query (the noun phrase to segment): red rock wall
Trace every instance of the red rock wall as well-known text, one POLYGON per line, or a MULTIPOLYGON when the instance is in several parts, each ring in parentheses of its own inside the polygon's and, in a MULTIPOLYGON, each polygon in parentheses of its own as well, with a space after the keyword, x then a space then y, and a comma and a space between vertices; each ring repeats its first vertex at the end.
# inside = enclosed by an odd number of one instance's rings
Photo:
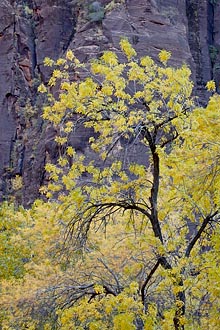
MULTIPOLYGON (((21 202, 26 205, 30 204, 37 195, 39 187, 45 180, 44 165, 47 158, 55 159, 57 150, 53 140, 53 129, 45 126, 40 116, 43 102, 42 96, 37 95, 37 86, 48 79, 49 71, 43 67, 43 59, 47 56, 54 58, 61 56, 69 48, 74 50, 76 54, 81 60, 85 61, 94 56, 98 56, 106 49, 117 50, 120 37, 125 36, 131 41, 140 56, 147 53, 151 56, 156 57, 160 49, 164 48, 173 52, 172 65, 179 65, 185 62, 190 64, 200 97, 202 103, 206 101, 206 94, 204 88, 206 81, 213 78, 220 82, 220 4, 212 5, 210 0, 134 0, 116 1, 105 0, 99 1, 101 9, 105 9, 105 15, 103 19, 91 21, 91 0, 0 0, 0 195, 1 199, 11 193, 21 202), (21 190, 13 191, 12 180, 17 175, 22 176, 24 186, 21 190)), ((82 152, 85 148, 86 133, 81 129, 81 137, 75 137, 75 144, 82 152)))

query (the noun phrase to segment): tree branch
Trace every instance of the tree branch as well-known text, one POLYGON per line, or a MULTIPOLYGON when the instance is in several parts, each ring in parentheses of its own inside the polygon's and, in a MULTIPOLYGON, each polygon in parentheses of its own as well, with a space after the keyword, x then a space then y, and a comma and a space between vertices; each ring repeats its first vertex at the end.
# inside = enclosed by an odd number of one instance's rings
POLYGON ((145 305, 145 290, 147 285, 156 271, 160 264, 159 259, 157 262, 151 270, 144 282, 141 288, 141 296, 143 305, 145 305))
POLYGON ((159 184, 159 179, 160 169, 159 158, 158 154, 156 150, 157 127, 155 127, 154 132, 151 134, 147 128, 143 127, 142 129, 144 137, 147 141, 149 145, 151 152, 153 160, 153 179, 150 198, 149 198, 151 206, 151 214, 150 218, 152 227, 155 237, 157 237, 160 239, 161 243, 163 243, 163 239, 161 229, 158 218, 157 202, 158 198, 159 184))
MULTIPOLYGON (((122 287, 119 282, 119 280, 117 276, 113 271, 102 258, 99 258, 96 260, 100 261, 110 274, 111 274, 115 281, 117 286, 117 291, 120 292, 122 288, 122 287)), ((114 295, 116 295, 115 293, 114 295)), ((104 287, 105 289, 105 286, 104 287)))
POLYGON ((218 214, 218 210, 211 215, 209 215, 205 218, 204 219, 200 228, 198 231, 189 243, 185 253, 186 258, 187 257, 189 257, 192 250, 196 243, 199 239, 204 231, 209 222, 213 220, 213 218, 218 214))
MULTIPOLYGON (((151 202, 151 211, 150 213, 144 208, 135 203, 131 203, 131 204, 126 201, 106 203, 101 204, 94 204, 89 207, 89 208, 93 208, 93 207, 97 208, 92 217, 93 219, 100 213, 104 210, 108 208, 121 208, 125 210, 134 210, 138 211, 144 215, 150 220, 153 230, 155 237, 158 237, 163 244, 163 242, 161 230, 158 219, 157 210, 157 199, 158 191, 159 179, 155 178, 155 182, 157 179, 158 181, 153 184, 150 200, 151 202)), ((158 157, 158 161, 160 160, 159 159, 158 155, 155 157, 158 157)))

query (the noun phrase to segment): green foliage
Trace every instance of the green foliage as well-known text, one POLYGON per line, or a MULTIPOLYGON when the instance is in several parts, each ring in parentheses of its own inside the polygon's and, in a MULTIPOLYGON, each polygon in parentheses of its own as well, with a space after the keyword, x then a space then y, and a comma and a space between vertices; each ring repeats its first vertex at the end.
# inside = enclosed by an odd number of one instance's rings
POLYGON ((209 51, 210 57, 212 63, 215 63, 216 59, 218 55, 219 51, 214 45, 210 45, 209 47, 209 51))
POLYGON ((105 14, 105 10, 103 6, 101 5, 99 1, 94 1, 90 4, 89 8, 89 12, 88 17, 90 21, 95 22, 99 22, 103 20, 105 14))

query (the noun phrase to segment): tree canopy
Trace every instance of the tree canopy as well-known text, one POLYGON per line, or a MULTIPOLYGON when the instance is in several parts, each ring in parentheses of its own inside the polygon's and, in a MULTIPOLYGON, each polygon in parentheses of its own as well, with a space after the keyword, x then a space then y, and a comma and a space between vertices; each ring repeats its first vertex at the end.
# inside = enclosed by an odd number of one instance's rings
MULTIPOLYGON (((79 330, 112 329, 116 330, 193 329, 218 329, 220 301, 219 206, 219 169, 220 96, 215 92, 215 84, 212 80, 206 84, 211 96, 206 108, 200 107, 197 99, 192 96, 193 85, 187 65, 178 68, 167 66, 171 54, 164 50, 160 51, 157 61, 148 56, 139 59, 135 50, 124 38, 120 43, 120 52, 107 51, 99 58, 88 64, 80 63, 71 50, 67 51, 66 56, 55 61, 46 57, 45 64, 54 68, 47 86, 39 85, 39 92, 47 93, 48 103, 44 109, 43 118, 49 125, 53 124, 57 133, 58 156, 56 162, 49 161, 46 166, 49 177, 49 185, 40 188, 46 200, 36 201, 30 210, 19 209, 14 211, 15 227, 7 238, 14 264, 20 271, 5 272, 2 277, 1 325, 3 329, 74 329, 79 330), (84 153, 74 150, 73 137, 81 127, 91 133, 84 153), (16 247, 20 241, 25 246, 24 255, 16 247)), ((4 242, 1 257, 7 259, 9 253, 4 242)), ((4 215, 11 212, 11 206, 3 205, 4 215)))

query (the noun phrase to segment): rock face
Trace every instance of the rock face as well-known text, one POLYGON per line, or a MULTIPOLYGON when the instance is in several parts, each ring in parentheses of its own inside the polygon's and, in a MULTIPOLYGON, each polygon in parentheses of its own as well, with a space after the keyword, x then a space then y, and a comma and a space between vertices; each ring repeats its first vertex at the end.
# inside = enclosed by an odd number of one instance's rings
MULTIPOLYGON (((166 49, 172 52, 172 64, 176 66, 184 62, 191 66, 192 74, 201 102, 205 103, 206 99, 205 85, 207 80, 214 79, 219 85, 220 79, 220 2, 212 0, 134 0, 116 1, 104 0, 100 1, 78 0, 1 0, 0 5, 0 177, 0 200, 13 193, 18 201, 28 205, 37 197, 40 185, 45 182, 44 164, 47 159, 55 159, 57 150, 53 141, 54 131, 41 120, 41 113, 44 100, 37 92, 38 85, 42 82, 48 82, 49 70, 43 67, 43 59, 47 56, 55 59, 63 55, 67 49, 72 49, 80 60, 87 61, 92 57, 97 57, 106 49, 117 50, 120 38, 128 37, 140 56, 147 54, 155 58, 161 49, 166 49), (22 178, 23 186, 18 186, 19 178, 22 178)), ((81 129, 81 136, 73 137, 73 141, 82 152, 86 145, 86 133, 81 129)))

